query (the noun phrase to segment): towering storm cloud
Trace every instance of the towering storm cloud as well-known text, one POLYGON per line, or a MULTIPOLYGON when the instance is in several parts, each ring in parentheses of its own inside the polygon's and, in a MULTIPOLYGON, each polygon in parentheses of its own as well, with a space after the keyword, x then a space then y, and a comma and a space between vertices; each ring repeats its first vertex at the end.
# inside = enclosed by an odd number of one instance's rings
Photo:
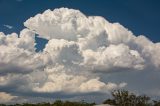
POLYGON ((62 94, 66 96, 85 95, 88 93, 108 93, 108 91, 125 87, 130 86, 126 80, 121 80, 113 82, 108 79, 106 81, 105 76, 115 74, 115 72, 120 73, 129 72, 127 73, 140 72, 148 73, 148 69, 153 69, 149 71, 160 71, 160 43, 154 43, 144 36, 142 35, 136 36, 130 31, 118 23, 111 23, 99 16, 86 16, 78 10, 63 8, 52 10, 47 10, 43 13, 30 18, 24 22, 25 29, 22 30, 18 36, 15 32, 6 36, 2 31, 0 35, 0 95, 6 95, 6 98, 10 98, 6 102, 15 100, 20 97, 26 98, 31 97, 46 97, 51 94, 49 97, 57 97, 53 95, 62 94), (39 37, 49 40, 42 52, 36 52, 35 33, 39 37))

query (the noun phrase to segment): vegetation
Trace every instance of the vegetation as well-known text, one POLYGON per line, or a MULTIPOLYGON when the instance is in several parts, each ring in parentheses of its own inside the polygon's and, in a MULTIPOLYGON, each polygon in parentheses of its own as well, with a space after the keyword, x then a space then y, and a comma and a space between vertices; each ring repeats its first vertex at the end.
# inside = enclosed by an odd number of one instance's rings
POLYGON ((103 102, 103 104, 108 104, 116 106, 160 106, 160 101, 153 101, 150 99, 151 98, 145 95, 142 95, 138 96, 125 90, 116 90, 111 93, 113 97, 113 99, 108 99, 103 102))
MULTIPOLYGON (((108 99, 103 102, 103 104, 109 104, 115 106, 160 106, 160 99, 159 101, 151 100, 150 97, 146 96, 147 95, 142 95, 138 96, 125 90, 116 90, 112 92, 111 91, 112 97, 112 99, 108 99)), ((30 103, 18 104, 8 105, 4 104, 0 104, 0 106, 93 106, 96 104, 94 103, 87 103, 83 101, 79 102, 75 102, 65 101, 58 100, 53 103, 45 103, 29 104, 30 103)))
POLYGON ((27 103, 21 104, 16 104, 12 105, 0 104, 0 106, 93 106, 96 104, 94 103, 79 102, 74 102, 66 101, 64 102, 60 100, 58 100, 53 103, 43 103, 31 104, 27 103))

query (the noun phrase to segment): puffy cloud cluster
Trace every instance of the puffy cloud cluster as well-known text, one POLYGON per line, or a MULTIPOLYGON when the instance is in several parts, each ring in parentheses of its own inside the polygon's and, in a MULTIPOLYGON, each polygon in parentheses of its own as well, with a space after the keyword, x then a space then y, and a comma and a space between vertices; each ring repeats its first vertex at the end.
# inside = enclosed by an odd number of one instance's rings
POLYGON ((0 50, 1 48, 0 55, 0 72, 1 74, 16 73, 29 73, 38 68, 43 66, 39 60, 37 60, 38 55, 39 54, 35 52, 36 48, 35 47, 35 34, 31 31, 27 29, 25 29, 21 31, 19 36, 15 33, 13 33, 8 35, 4 35, 4 33, 0 33, 0 50))
POLYGON ((34 17, 32 17, 25 22, 24 23, 25 26, 36 33, 41 37, 49 40, 54 39, 58 40, 62 42, 61 39, 68 41, 68 43, 73 42, 77 45, 77 49, 82 54, 84 65, 87 63, 91 65, 92 66, 105 66, 104 70, 107 71, 106 67, 107 68, 112 68, 116 67, 129 68, 137 69, 141 70, 149 65, 151 65, 154 67, 158 68, 160 67, 159 62, 160 64, 159 59, 154 57, 160 57, 158 56, 159 52, 159 43, 155 44, 142 35, 137 37, 136 36, 132 34, 132 32, 128 30, 118 23, 110 23, 103 18, 104 17, 94 16, 90 16, 88 17, 81 13, 80 11, 71 9, 63 8, 59 9, 56 9, 52 11, 50 10, 46 10, 43 14, 39 14, 34 17))
POLYGON ((43 13, 30 18, 24 24, 27 28, 21 31, 20 36, 15 33, 8 35, 0 34, 0 90, 4 92, 9 92, 15 95, 24 95, 30 92, 34 93, 40 96, 44 93, 55 93, 64 92, 64 94, 68 95, 76 93, 86 93, 95 92, 106 93, 110 90, 122 88, 128 84, 124 82, 120 83, 116 83, 104 80, 100 74, 107 75, 109 71, 110 73, 118 71, 128 71, 144 70, 150 67, 156 70, 160 69, 160 44, 152 42, 143 35, 137 37, 130 31, 118 23, 110 23, 102 17, 96 16, 86 16, 78 10, 63 8, 52 10, 47 10, 43 13), (37 34, 42 38, 49 40, 42 52, 36 52, 35 43, 35 34, 37 34))

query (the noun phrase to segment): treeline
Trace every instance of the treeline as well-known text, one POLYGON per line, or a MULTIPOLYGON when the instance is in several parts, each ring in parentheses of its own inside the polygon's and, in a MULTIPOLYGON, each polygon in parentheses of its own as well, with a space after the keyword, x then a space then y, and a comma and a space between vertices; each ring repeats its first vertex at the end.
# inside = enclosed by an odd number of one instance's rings
POLYGON ((0 106, 93 106, 96 104, 94 103, 88 103, 81 101, 83 102, 75 102, 65 101, 57 100, 53 103, 40 103, 34 104, 28 103, 18 104, 8 105, 4 104, 0 104, 0 106))
POLYGON ((151 100, 151 98, 145 95, 140 95, 140 96, 133 94, 135 93, 130 93, 129 91, 123 90, 116 90, 112 92, 111 91, 112 97, 112 99, 108 99, 103 102, 103 104, 108 104, 116 106, 160 106, 160 99, 159 101, 153 100, 151 100))
MULTIPOLYGON (((128 92, 130 91, 122 90, 116 90, 112 92, 111 91, 112 98, 110 98, 104 101, 103 104, 108 104, 114 106, 160 106, 160 99, 159 101, 153 100, 151 100, 151 98, 145 95, 136 95, 133 93, 128 92)), ((53 103, 43 103, 31 104, 27 103, 19 104, 8 105, 4 104, 0 104, 0 106, 94 106, 97 104, 93 103, 87 103, 83 101, 79 102, 75 102, 65 101, 58 100, 53 103)))

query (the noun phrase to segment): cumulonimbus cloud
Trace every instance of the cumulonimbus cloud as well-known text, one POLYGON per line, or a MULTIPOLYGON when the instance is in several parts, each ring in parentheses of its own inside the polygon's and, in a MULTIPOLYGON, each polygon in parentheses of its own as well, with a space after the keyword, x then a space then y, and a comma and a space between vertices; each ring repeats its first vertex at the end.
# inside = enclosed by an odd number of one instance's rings
POLYGON ((133 35, 133 33, 118 23, 110 23, 102 17, 98 16, 86 16, 78 10, 64 8, 52 10, 47 10, 43 13, 30 18, 24 23, 25 29, 21 31, 19 36, 14 33, 9 35, 5 35, 2 33, 0 33, 0 67, 0 73, 4 73, 0 75, 0 86, 8 88, 12 86, 15 87, 15 94, 19 93, 18 90, 26 92, 46 93, 65 92, 69 95, 75 93, 101 92, 106 93, 110 90, 126 87, 127 83, 123 82, 118 84, 108 81, 104 81, 99 75, 100 72, 105 74, 119 71, 119 72, 128 70, 133 71, 139 70, 144 70, 149 67, 151 67, 155 70, 160 69, 160 43, 153 43, 143 35, 137 36, 133 35), (37 34, 42 38, 49 40, 42 52, 36 52, 35 43, 35 34, 37 34), (18 79, 22 83, 13 85, 18 79))

